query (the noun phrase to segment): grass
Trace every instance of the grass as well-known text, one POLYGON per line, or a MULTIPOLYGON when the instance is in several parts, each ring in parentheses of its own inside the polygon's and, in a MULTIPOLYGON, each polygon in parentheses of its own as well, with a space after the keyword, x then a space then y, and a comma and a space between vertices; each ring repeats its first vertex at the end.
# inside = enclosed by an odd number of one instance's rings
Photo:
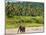
POLYGON ((43 26, 43 17, 41 16, 31 17, 33 16, 16 16, 13 18, 7 18, 6 16, 6 29, 12 28, 16 28, 20 26, 20 24, 24 25, 26 27, 36 27, 43 26))

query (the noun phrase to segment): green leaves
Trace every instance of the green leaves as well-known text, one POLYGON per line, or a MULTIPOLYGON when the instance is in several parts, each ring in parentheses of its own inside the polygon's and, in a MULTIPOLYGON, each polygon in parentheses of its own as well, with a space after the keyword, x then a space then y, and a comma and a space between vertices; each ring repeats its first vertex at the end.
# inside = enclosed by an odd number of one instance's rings
POLYGON ((16 3, 12 3, 8 2, 7 4, 6 2, 6 14, 8 17, 13 16, 11 17, 16 16, 43 16, 44 12, 43 5, 43 3, 39 4, 41 3, 32 3, 26 2, 22 3, 18 2, 16 3))

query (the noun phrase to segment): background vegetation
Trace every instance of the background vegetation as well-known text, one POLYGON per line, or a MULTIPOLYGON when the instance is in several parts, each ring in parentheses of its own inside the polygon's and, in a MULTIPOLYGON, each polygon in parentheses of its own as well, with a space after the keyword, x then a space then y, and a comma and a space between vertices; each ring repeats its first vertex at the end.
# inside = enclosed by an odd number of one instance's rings
POLYGON ((19 27, 20 24, 24 25, 26 27, 34 27, 43 26, 44 22, 44 4, 42 3, 30 2, 7 2, 5 6, 6 18, 6 28, 15 28, 19 27))

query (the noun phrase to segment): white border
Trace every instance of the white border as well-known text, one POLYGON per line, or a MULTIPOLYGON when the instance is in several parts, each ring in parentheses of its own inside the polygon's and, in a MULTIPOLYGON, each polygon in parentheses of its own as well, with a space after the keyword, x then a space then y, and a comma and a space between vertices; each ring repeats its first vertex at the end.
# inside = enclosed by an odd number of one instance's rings
MULTIPOLYGON (((0 35, 5 35, 5 0, 0 0, 0 35)), ((23 0, 23 1, 40 2, 44 3, 44 1, 46 1, 46 0, 23 0)), ((46 28, 45 28, 45 32, 43 33, 28 34, 28 35, 46 35, 46 28)), ((46 12, 44 12, 44 15, 45 17, 44 17, 45 18, 44 21, 46 23, 46 12)), ((46 3, 44 8, 46 8, 46 3)), ((46 27, 46 24, 45 24, 45 27, 46 27)), ((26 33, 25 35, 27 35, 26 33)), ((18 0, 17 1, 18 1, 18 0)), ((19 0, 20 1, 20 0, 19 0)), ((22 1, 22 0, 21 1, 22 1)))
POLYGON ((5 11, 4 8, 5 10, 4 4, 4 0, 0 0, 0 35, 4 35, 5 33, 5 11))

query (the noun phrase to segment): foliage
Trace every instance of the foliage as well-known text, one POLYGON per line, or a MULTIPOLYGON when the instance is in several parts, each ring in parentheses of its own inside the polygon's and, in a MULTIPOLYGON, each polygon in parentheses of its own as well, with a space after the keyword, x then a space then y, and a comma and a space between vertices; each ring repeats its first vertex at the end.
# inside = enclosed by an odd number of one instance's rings
POLYGON ((34 17, 30 16, 16 16, 13 18, 7 18, 6 21, 6 28, 15 28, 19 27, 20 24, 25 25, 27 27, 34 27, 41 26, 45 23, 43 23, 44 21, 42 16, 38 16, 34 17))
POLYGON ((44 22, 44 3, 31 2, 7 2, 5 6, 6 18, 6 28, 17 28, 20 24, 24 25, 23 24, 27 27, 34 27, 43 26, 44 22), (12 18, 11 19, 11 17, 12 17, 12 18))
POLYGON ((36 3, 28 2, 18 2, 14 3, 8 2, 6 4, 6 16, 10 17, 13 16, 11 17, 16 16, 43 16, 44 12, 44 4, 42 3, 38 3, 34 2, 36 3))

